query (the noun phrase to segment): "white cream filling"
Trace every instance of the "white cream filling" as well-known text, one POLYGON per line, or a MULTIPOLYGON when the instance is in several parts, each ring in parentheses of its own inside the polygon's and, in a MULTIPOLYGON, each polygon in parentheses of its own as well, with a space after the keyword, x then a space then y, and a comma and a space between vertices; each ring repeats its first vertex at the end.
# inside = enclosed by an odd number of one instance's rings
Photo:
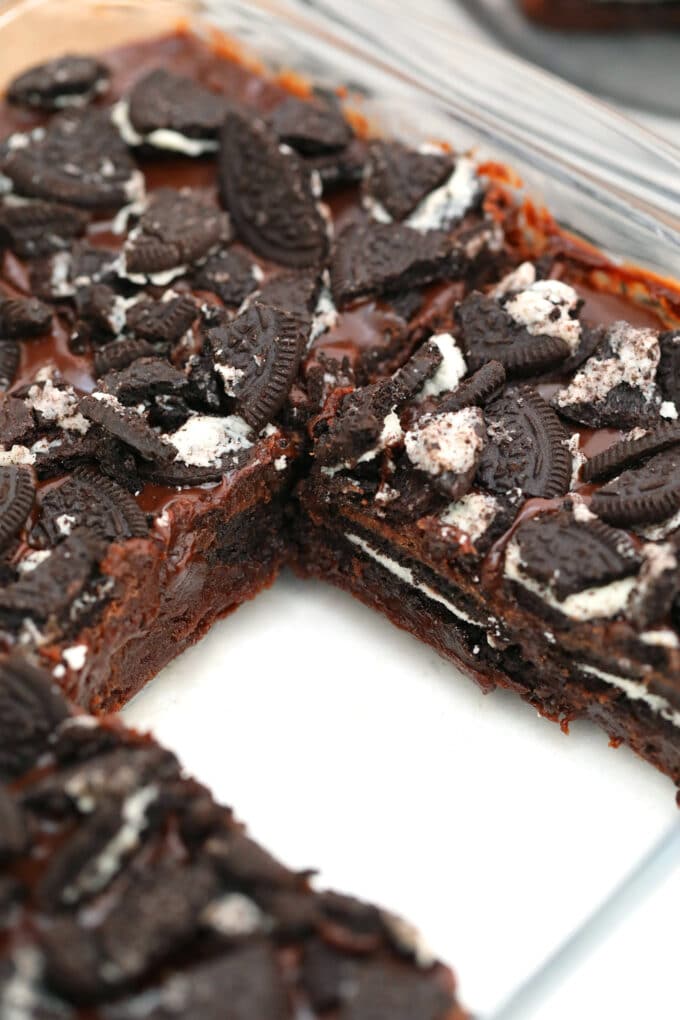
POLYGON ((586 664, 579 664, 578 669, 620 689, 631 701, 642 701, 663 718, 676 726, 680 727, 680 711, 675 710, 664 696, 651 693, 643 682, 615 675, 586 664))
POLYGON ((433 335, 427 343, 435 345, 442 356, 442 360, 435 373, 424 385, 417 398, 420 402, 430 396, 436 396, 443 392, 449 392, 455 390, 467 373, 467 365, 464 357, 454 338, 448 333, 433 335))
POLYGON ((484 423, 483 412, 478 407, 469 407, 456 412, 425 416, 414 429, 407 432, 404 437, 406 454, 415 467, 433 476, 438 476, 444 473, 464 474, 474 468, 478 455, 484 444, 484 423))
POLYGON ((478 197, 480 189, 480 184, 474 162, 467 157, 461 157, 457 161, 453 172, 444 184, 424 197, 405 221, 406 225, 421 232, 446 228, 464 217, 474 204, 478 197))
POLYGON ((493 496, 483 493, 469 493, 460 500, 451 504, 441 513, 439 520, 442 525, 455 528, 473 542, 482 537, 491 525, 500 509, 500 504, 493 496))
POLYGON ((219 899, 207 905, 202 915, 202 921, 227 938, 237 938, 255 934, 267 929, 270 923, 268 918, 260 909, 254 901, 239 892, 229 892, 219 899))
POLYGON ((195 139, 189 138, 174 130, 165 128, 159 128, 146 135, 141 135, 134 127, 129 116, 129 104, 126 100, 122 99, 111 108, 111 119, 123 139, 131 148, 146 144, 158 149, 179 153, 192 157, 196 157, 218 151, 218 141, 214 139, 195 139))
POLYGON ((400 580, 420 592, 433 601, 443 606, 451 613, 465 622, 477 626, 482 625, 471 617, 464 611, 445 598, 429 585, 420 582, 415 579, 413 571, 375 549, 359 536, 347 533, 347 540, 362 550, 363 553, 372 559, 400 580))
POLYGON ((240 416, 236 415, 221 417, 206 415, 197 415, 187 420, 177 431, 167 437, 177 451, 176 459, 190 466, 207 467, 217 466, 225 455, 250 448, 253 444, 251 427, 240 416))
POLYGON ((572 317, 579 307, 579 295, 570 285, 558 280, 539 280, 512 296, 504 306, 505 311, 515 323, 523 327, 532 335, 545 335, 561 339, 567 344, 572 354, 578 349, 581 338, 581 326, 578 319, 572 317))

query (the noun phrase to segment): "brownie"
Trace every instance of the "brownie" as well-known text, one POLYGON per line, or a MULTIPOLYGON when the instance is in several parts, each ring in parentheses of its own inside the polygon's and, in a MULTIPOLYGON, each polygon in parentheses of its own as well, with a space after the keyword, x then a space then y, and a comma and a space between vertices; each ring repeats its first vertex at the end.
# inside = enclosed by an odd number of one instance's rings
POLYGON ((581 31, 620 31, 641 32, 671 30, 680 28, 680 3, 676 0, 561 0, 557 3, 546 0, 520 0, 520 5, 526 16, 551 28, 581 31))
POLYGON ((187 1017, 198 1020, 282 1020, 304 1016, 345 1020, 464 1020, 451 972, 434 958, 420 934, 402 919, 370 904, 316 886, 312 871, 292 871, 253 841, 231 810, 217 804, 206 789, 185 775, 176 757, 149 737, 124 728, 116 718, 73 713, 49 673, 16 651, 0 664, 0 1015, 10 1017, 130 1020, 187 1017))

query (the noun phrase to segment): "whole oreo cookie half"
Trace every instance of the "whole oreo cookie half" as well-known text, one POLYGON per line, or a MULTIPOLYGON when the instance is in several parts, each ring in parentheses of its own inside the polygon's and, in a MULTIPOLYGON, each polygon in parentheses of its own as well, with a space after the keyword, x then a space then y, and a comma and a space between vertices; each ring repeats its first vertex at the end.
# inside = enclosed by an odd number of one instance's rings
POLYGON ((141 510, 132 496, 110 479, 93 470, 81 469, 58 486, 49 489, 41 499, 39 516, 30 533, 29 542, 40 549, 51 548, 58 544, 75 528, 82 527, 93 531, 111 541, 121 541, 135 537, 144 537, 148 531, 146 516, 141 510))
POLYGON ((263 122, 232 110, 227 114, 221 134, 219 176, 222 199, 231 214, 238 236, 259 255, 288 266, 299 268, 320 265, 324 259, 328 248, 327 224, 317 205, 309 173, 298 156, 286 147, 282 150, 276 137, 263 122))
POLYGON ((20 200, 9 198, 0 204, 0 245, 6 246, 18 256, 24 258, 34 258, 48 255, 68 248, 72 240, 84 233, 89 219, 87 213, 75 207, 41 200, 20 200))
POLYGON ((330 269, 331 289, 337 306, 342 307, 363 297, 416 287, 454 275, 462 267, 463 256, 446 233, 438 231, 419 232, 401 224, 361 223, 347 227, 338 237, 334 246, 330 269))
POLYGON ((495 494, 508 496, 519 490, 524 497, 551 498, 565 494, 569 490, 572 468, 571 457, 567 446, 568 436, 555 413, 537 392, 529 387, 509 390, 488 405, 485 412, 489 440, 481 457, 477 478, 482 487, 495 494))
POLYGON ((454 169, 454 159, 450 154, 443 152, 414 150, 397 141, 381 141, 370 142, 363 187, 364 199, 371 208, 377 204, 392 220, 402 221, 411 213, 423 198, 447 179, 454 169))
POLYGON ((215 206, 210 204, 197 194, 185 189, 180 191, 164 187, 154 193, 136 228, 131 231, 124 247, 122 275, 138 283, 150 282, 163 283, 188 271, 189 267, 203 259, 219 245, 230 240, 230 226, 228 217, 215 206))
POLYGON ((680 451, 672 449, 655 455, 642 466, 625 471, 593 494, 591 502, 591 510, 603 519, 613 524, 625 526, 660 522, 673 515, 680 507, 680 451))
POLYGON ((107 91, 109 80, 109 70, 102 62, 93 57, 77 55, 67 55, 30 68, 12 80, 7 91, 7 99, 14 104, 47 111, 57 110, 70 106, 83 106, 107 91))
POLYGON ((603 586, 637 572, 640 560, 626 534, 610 527, 598 519, 578 520, 567 510, 536 516, 520 526, 515 536, 520 552, 523 571, 531 578, 551 588, 560 600, 590 588, 603 586))
POLYGON ((291 96, 278 105, 270 116, 270 125, 280 141, 304 155, 317 155, 335 152, 347 146, 353 137, 352 129, 345 119, 337 102, 324 102, 317 99, 301 100, 291 96))
POLYGON ((40 128, 29 134, 10 138, 0 158, 0 169, 11 181, 18 194, 89 209, 114 209, 141 198, 144 190, 143 178, 104 110, 88 109, 60 113, 44 129, 40 128))
POLYGON ((269 423, 283 405, 296 376, 305 344, 306 336, 297 319, 280 310, 256 302, 226 326, 211 330, 207 336, 214 359, 214 368, 221 380, 226 395, 234 399, 243 417, 252 428, 257 429, 269 423))
POLYGON ((224 96, 217 95, 190 78, 157 67, 138 81, 127 98, 122 100, 114 107, 112 116, 124 139, 130 146, 145 145, 190 156, 198 156, 218 150, 217 135, 227 109, 227 102, 224 96))

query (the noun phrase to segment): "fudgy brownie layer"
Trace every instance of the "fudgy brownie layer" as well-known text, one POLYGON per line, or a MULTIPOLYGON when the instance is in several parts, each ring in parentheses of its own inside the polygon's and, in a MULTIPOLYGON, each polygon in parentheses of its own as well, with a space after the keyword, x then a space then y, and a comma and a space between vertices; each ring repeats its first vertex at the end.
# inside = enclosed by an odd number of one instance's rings
POLYGON ((484 614, 484 606, 470 597, 470 592, 429 570, 351 520, 335 519, 335 525, 321 524, 304 517, 296 523, 297 555, 292 564, 299 576, 324 580, 346 591, 389 618, 392 623, 428 644, 472 677, 486 694, 499 687, 513 690, 547 718, 559 723, 566 732, 571 721, 586 718, 603 728, 615 746, 624 743, 680 784, 680 752, 676 726, 661 718, 642 700, 634 700, 596 675, 607 675, 605 668, 590 674, 577 668, 574 653, 545 640, 543 631, 538 627, 514 633, 506 618, 502 638, 497 637, 484 614))
POLYGON ((520 4, 527 16, 551 28, 582 31, 626 31, 645 32, 680 28, 680 4, 675 0, 647 0, 624 2, 612 0, 560 0, 556 3, 551 0, 520 0, 520 4))
POLYGON ((6 1020, 298 1020, 462 1020, 452 973, 435 959, 418 932, 403 920, 375 906, 332 892, 318 891, 311 871, 293 872, 252 840, 230 810, 217 805, 207 790, 185 775, 173 754, 114 719, 72 714, 50 676, 15 656, 0 663, 0 1014, 6 1020))

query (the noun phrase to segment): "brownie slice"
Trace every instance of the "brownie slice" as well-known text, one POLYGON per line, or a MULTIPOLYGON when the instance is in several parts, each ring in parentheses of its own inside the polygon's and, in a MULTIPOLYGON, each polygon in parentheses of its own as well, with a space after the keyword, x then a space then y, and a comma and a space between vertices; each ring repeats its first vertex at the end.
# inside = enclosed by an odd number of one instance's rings
POLYGON ((451 972, 435 960, 418 931, 383 909, 334 892, 317 890, 312 871, 291 871, 250 838, 230 809, 218 806, 205 788, 186 776, 174 754, 115 720, 73 713, 48 673, 17 653, 0 661, 0 1008, 1 1015, 100 1020, 187 1017, 197 1020, 284 1020, 302 1015, 363 1020, 463 1020, 451 972))
POLYGON ((623 322, 589 324, 577 289, 561 280, 541 277, 538 267, 526 262, 490 291, 469 294, 458 306, 455 331, 431 337, 395 374, 374 384, 336 394, 314 425, 313 469, 298 490, 301 512, 296 524, 298 571, 337 583, 435 647, 474 676, 483 687, 510 686, 544 714, 565 726, 578 716, 596 720, 616 742, 625 741, 677 782, 680 778, 680 485, 680 431, 668 367, 675 355, 677 335, 623 322), (587 458, 582 447, 601 451, 587 458))
POLYGON ((551 28, 581 31, 643 32, 676 29, 680 27, 680 4, 675 0, 561 0, 557 3, 546 0, 520 0, 520 5, 527 16, 551 28))

